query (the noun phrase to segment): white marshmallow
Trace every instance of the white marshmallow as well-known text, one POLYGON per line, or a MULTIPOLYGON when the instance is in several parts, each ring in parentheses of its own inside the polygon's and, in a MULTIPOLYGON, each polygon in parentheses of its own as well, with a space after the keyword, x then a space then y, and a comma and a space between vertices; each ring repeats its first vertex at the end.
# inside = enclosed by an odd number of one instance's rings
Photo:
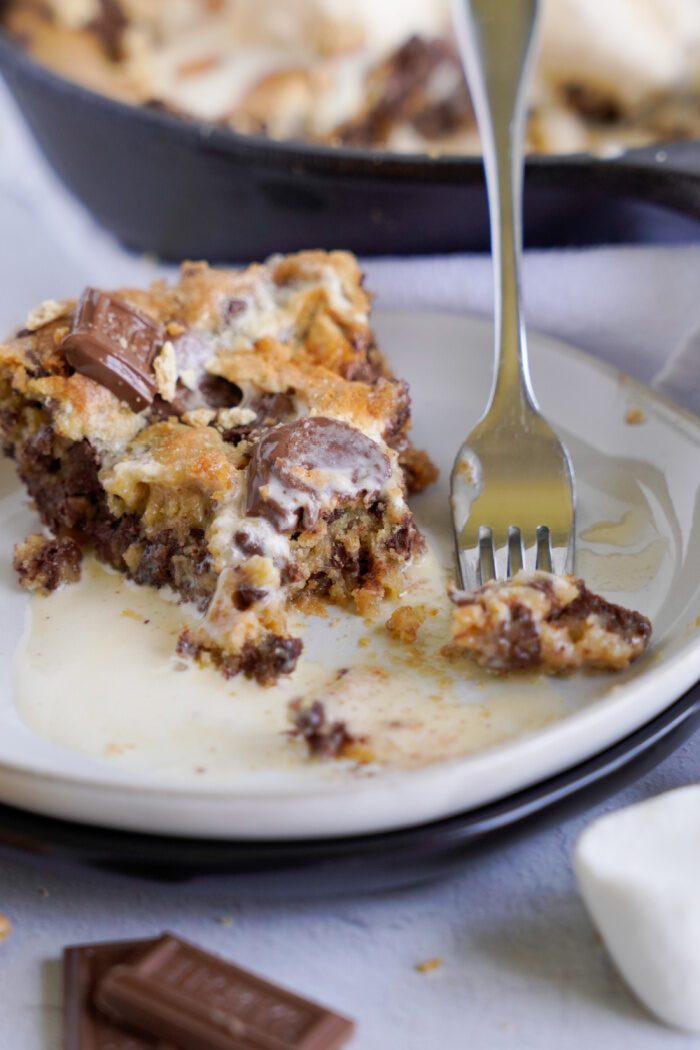
POLYGON ((580 838, 575 852, 574 868, 583 898, 611 955, 630 987, 652 1012, 669 1025, 700 1032, 700 785, 679 789, 603 817, 592 824, 580 838))

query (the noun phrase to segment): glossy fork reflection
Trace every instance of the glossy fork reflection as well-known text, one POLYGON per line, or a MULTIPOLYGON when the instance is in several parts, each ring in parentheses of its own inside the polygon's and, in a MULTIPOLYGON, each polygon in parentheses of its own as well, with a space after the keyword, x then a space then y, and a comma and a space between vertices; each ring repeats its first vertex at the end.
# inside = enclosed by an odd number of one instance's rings
POLYGON ((495 288, 495 375, 488 409, 459 451, 451 476, 451 501, 461 586, 471 589, 492 578, 512 575, 521 568, 563 572, 574 568, 574 489, 568 453, 538 409, 531 383, 521 306, 520 279, 522 218, 523 143, 526 97, 540 0, 453 0, 453 13, 460 51, 472 94, 481 137, 489 201, 495 288))

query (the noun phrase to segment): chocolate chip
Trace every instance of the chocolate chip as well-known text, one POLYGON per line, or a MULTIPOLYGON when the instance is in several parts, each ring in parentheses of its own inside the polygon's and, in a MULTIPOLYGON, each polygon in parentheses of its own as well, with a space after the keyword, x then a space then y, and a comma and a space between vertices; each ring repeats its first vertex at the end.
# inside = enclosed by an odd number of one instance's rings
POLYGON ((20 584, 27 589, 47 593, 55 590, 63 584, 77 581, 80 577, 82 551, 76 542, 69 537, 49 538, 39 535, 33 535, 15 547, 13 566, 18 575, 20 584))
POLYGON ((260 542, 256 540, 247 532, 240 530, 235 533, 234 540, 240 551, 250 557, 255 555, 262 556, 264 552, 264 548, 260 542))
POLYGON ((354 738, 349 732, 345 723, 340 721, 328 723, 325 708, 321 701, 315 700, 310 705, 297 703, 289 706, 294 728, 292 732, 305 740, 311 754, 324 757, 336 757, 350 744, 354 742, 354 738))
POLYGON ((224 662, 221 667, 226 676, 242 671, 247 677, 252 677, 261 685, 273 685, 281 674, 289 674, 293 671, 303 647, 302 640, 270 634, 259 644, 246 643, 239 658, 233 658, 236 664, 228 670, 224 662))
POLYGON ((241 402, 242 394, 240 388, 222 377, 207 374, 202 377, 199 383, 199 390, 207 405, 214 409, 219 409, 235 407, 241 402))
POLYGON ((386 543, 386 547, 392 550, 398 555, 406 558, 420 548, 421 539, 416 527, 412 520, 405 524, 400 526, 389 538, 386 543))
POLYGON ((247 301, 237 298, 231 298, 227 300, 224 310, 224 315, 227 320, 231 320, 242 313, 247 309, 247 301))
POLYGON ((237 590, 234 597, 234 603, 238 611, 245 611, 257 602, 262 600, 270 593, 264 589, 242 584, 237 590))
POLYGON ((78 372, 105 387, 137 413, 153 402, 157 390, 153 367, 153 362, 164 342, 165 334, 161 326, 116 297, 89 287, 83 294, 76 310, 71 331, 60 344, 68 363, 78 372))
POLYGON ((97 35, 108 57, 116 62, 124 58, 124 36, 129 24, 129 20, 123 9, 119 0, 99 0, 99 11, 89 24, 89 28, 97 35))

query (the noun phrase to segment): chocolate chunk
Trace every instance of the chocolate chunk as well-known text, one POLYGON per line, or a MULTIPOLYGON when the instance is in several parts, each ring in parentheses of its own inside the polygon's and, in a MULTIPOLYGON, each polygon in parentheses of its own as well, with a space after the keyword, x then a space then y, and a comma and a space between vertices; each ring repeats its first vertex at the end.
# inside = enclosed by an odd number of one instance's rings
MULTIPOLYGON (((261 685, 267 686, 275 684, 279 676, 291 674, 294 670, 298 659, 304 646, 300 639, 269 634, 259 644, 245 643, 240 657, 235 658, 235 670, 231 667, 233 674, 241 672, 248 678, 253 678, 261 685)), ((221 669, 228 678, 229 669, 225 666, 221 669)))
POLYGON ((64 950, 64 1050, 178 1050, 173 1044, 167 1044, 154 1038, 132 1034, 116 1025, 97 1011, 93 1003, 93 996, 98 983, 114 965, 131 963, 156 944, 156 939, 69 947, 64 950))
POLYGON ((564 84, 563 93, 565 103, 579 114, 583 119, 595 124, 609 125, 620 121, 622 117, 622 111, 618 101, 602 90, 590 85, 575 83, 564 84))
POLYGON ((531 611, 525 604, 517 602, 512 605, 510 619, 503 624, 497 639, 497 648, 499 656, 499 666, 504 666, 523 669, 538 666, 541 661, 541 646, 539 633, 531 611))
POLYGON ((247 515, 265 517, 281 532, 293 531, 302 521, 305 528, 312 528, 317 522, 322 506, 332 500, 355 497, 362 493, 376 495, 382 488, 390 473, 389 461, 377 443, 347 423, 323 417, 305 417, 296 422, 274 427, 256 444, 248 470, 247 515))
POLYGON ((19 473, 38 509, 42 521, 56 534, 67 531, 80 534, 87 532, 96 510, 103 496, 98 476, 100 464, 96 451, 87 439, 71 444, 60 453, 60 439, 56 439, 52 427, 42 427, 32 438, 17 446, 16 454, 19 473))
POLYGON ((87 288, 83 294, 77 307, 71 331, 60 344, 68 362, 75 370, 104 386, 136 412, 141 411, 153 402, 157 390, 153 362, 165 340, 165 333, 161 326, 148 317, 138 312, 121 300, 97 289, 87 288))
POLYGON ((464 86, 459 59, 452 44, 446 38, 427 39, 414 35, 370 73, 368 84, 368 103, 362 114, 336 129, 337 141, 347 145, 385 145, 396 125, 407 122, 417 126, 423 120, 426 132, 435 136, 453 132, 466 125, 471 126, 474 120, 468 94, 464 86), (444 98, 440 82, 443 78, 449 84, 449 94, 444 98))
POLYGON ((290 703, 290 712, 294 728, 291 735, 301 736, 305 741, 311 755, 328 758, 339 756, 347 746, 353 743, 355 739, 349 732, 345 723, 341 721, 328 722, 324 705, 321 701, 316 700, 309 704, 301 704, 297 702, 290 703))
POLYGON ((224 409, 238 406, 242 398, 241 388, 222 377, 209 374, 205 374, 200 381, 198 388, 207 406, 213 409, 224 409))
POLYGON ((239 586, 234 595, 234 602, 235 606, 238 611, 246 611, 256 603, 266 598, 270 592, 265 589, 243 584, 239 586))
POLYGON ((119 0, 99 0, 99 12, 90 22, 89 27, 98 37, 107 56, 115 62, 121 60, 124 56, 124 36, 129 24, 129 20, 119 0))
POLYGON ((589 615, 596 616, 604 630, 617 634, 629 643, 637 639, 646 641, 651 637, 652 627, 650 620, 641 613, 610 602, 589 590, 581 579, 576 581, 580 592, 577 598, 562 609, 555 609, 549 617, 550 621, 563 625, 574 625, 585 621, 589 615))
POLYGON ((268 982, 172 935, 166 935, 132 965, 117 965, 105 975, 98 986, 96 1001, 99 1009, 116 1021, 146 1033, 175 1041, 184 1050, 300 1050, 336 1050, 345 1044, 354 1031, 354 1023, 323 1007, 268 982))
POLYGON ((417 131, 427 139, 439 139, 452 134, 466 127, 474 126, 475 117, 471 97, 465 83, 459 83, 447 97, 436 102, 430 104, 415 114, 413 124, 417 131))

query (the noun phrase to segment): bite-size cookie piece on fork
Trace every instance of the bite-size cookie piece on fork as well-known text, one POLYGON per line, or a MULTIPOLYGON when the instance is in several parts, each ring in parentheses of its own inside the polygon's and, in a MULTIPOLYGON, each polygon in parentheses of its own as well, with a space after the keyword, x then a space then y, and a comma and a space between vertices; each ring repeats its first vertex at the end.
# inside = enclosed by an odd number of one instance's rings
POLYGON ((453 644, 468 654, 478 665, 497 671, 536 669, 554 673, 583 668, 622 670, 641 655, 648 645, 652 630, 650 620, 641 614, 610 602, 589 590, 582 580, 572 575, 561 576, 542 572, 521 572, 509 579, 492 581, 473 591, 451 590, 450 595, 455 606, 453 622, 453 644))

